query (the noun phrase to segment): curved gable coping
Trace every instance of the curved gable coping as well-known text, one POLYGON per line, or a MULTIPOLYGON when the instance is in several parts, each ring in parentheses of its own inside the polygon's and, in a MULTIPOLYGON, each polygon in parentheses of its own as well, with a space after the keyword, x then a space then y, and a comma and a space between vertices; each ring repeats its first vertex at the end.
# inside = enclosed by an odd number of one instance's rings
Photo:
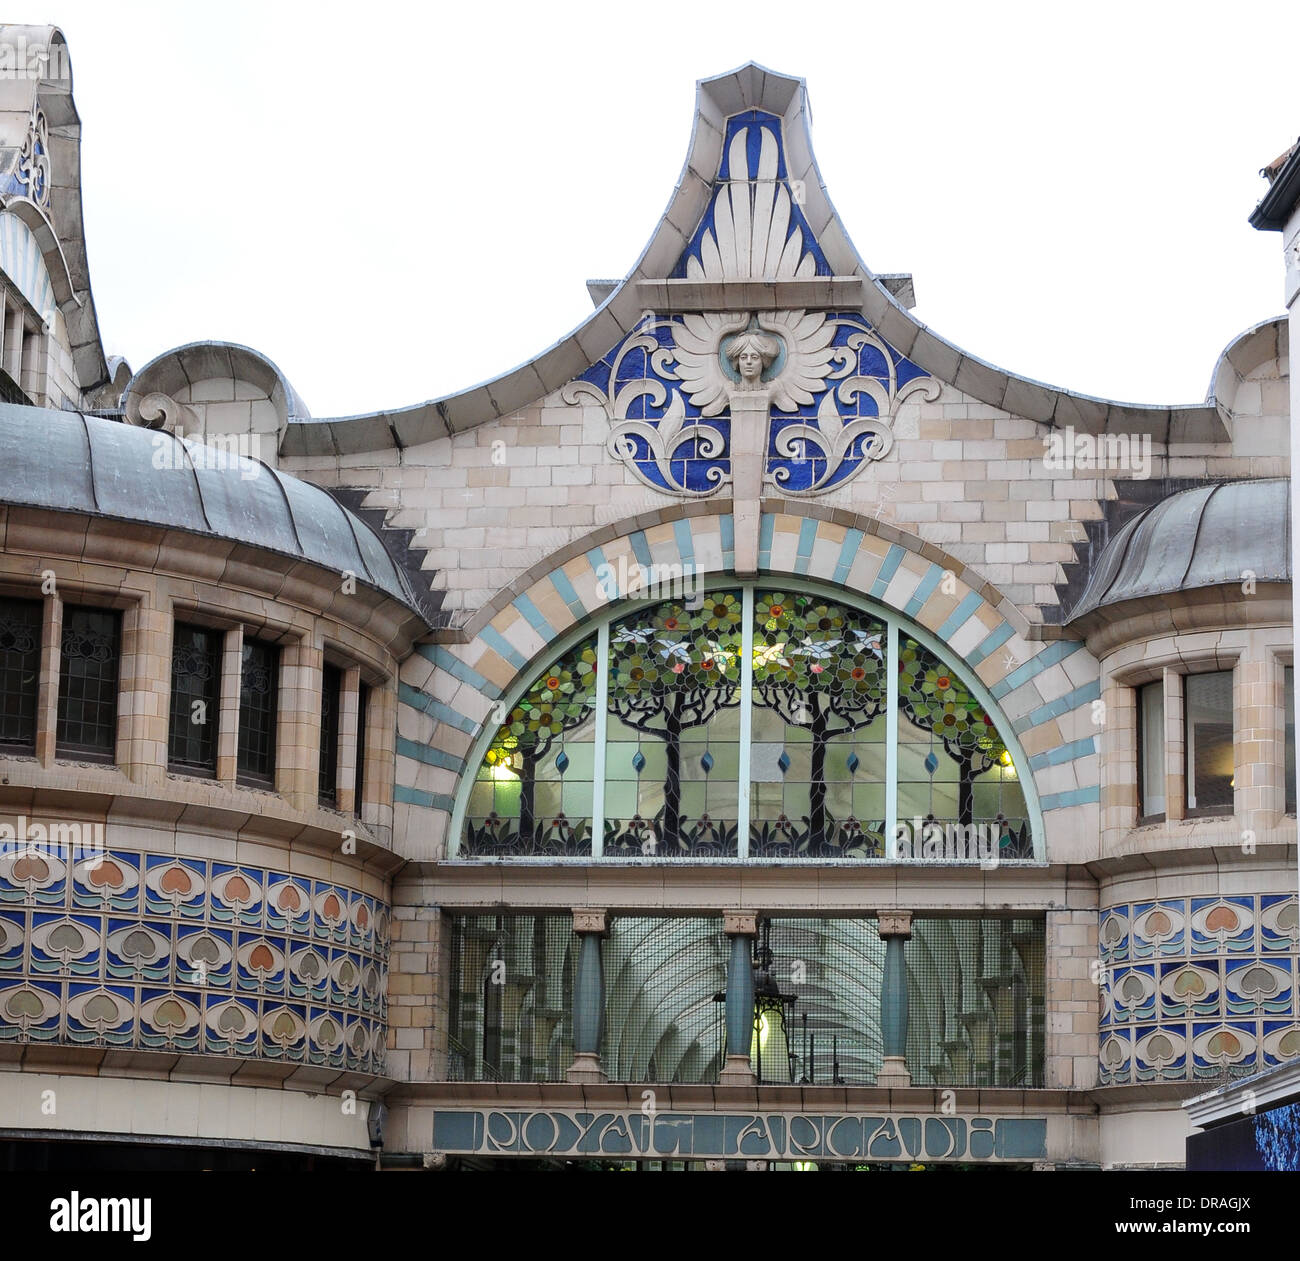
POLYGON ((744 110, 757 107, 783 118, 789 178, 804 182, 805 200, 801 208, 837 278, 859 277, 863 282, 862 314, 893 347, 928 372, 979 401, 1024 418, 1090 433, 1112 431, 1151 436, 1154 442, 1216 442, 1228 436, 1216 408, 1205 404, 1166 406, 1123 403, 1069 391, 1008 372, 952 345, 918 320, 895 298, 884 278, 873 273, 861 259, 831 202, 811 148, 806 81, 751 64, 697 83, 696 113, 686 162, 663 216, 633 269, 586 321, 534 358, 468 390, 404 408, 328 419, 295 418, 282 438, 286 455, 339 456, 381 449, 401 449, 442 438, 512 414, 549 395, 586 370, 638 325, 645 309, 640 283, 666 280, 707 207, 717 174, 726 119, 744 110))
POLYGON ((7 40, 25 39, 28 45, 59 46, 67 77, 31 81, 33 96, 45 114, 51 139, 50 218, 46 218, 35 205, 23 198, 11 198, 4 207, 22 216, 38 237, 66 325, 79 387, 87 393, 109 381, 109 371, 101 340, 91 286, 83 221, 80 150, 81 124, 72 93, 72 72, 65 35, 58 27, 6 25, 0 29, 7 40), (69 291, 66 295, 59 289, 65 276, 69 291))
POLYGON ((148 393, 159 392, 173 396, 181 390, 208 379, 229 379, 243 380, 263 390, 275 406, 281 429, 294 420, 310 418, 307 407, 278 365, 259 351, 240 344, 221 341, 191 343, 165 351, 144 365, 131 379, 123 396, 122 404, 127 416, 137 414, 140 401, 148 393))

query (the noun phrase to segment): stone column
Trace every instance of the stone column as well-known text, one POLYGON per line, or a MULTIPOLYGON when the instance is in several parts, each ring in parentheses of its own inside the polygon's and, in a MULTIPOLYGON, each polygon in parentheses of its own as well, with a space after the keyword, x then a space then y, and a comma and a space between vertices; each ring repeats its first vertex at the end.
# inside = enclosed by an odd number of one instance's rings
POLYGON ((604 1011, 604 992, 601 947, 601 940, 608 931, 608 913, 605 909, 575 908, 573 912, 573 930, 580 935, 581 943, 573 1001, 574 1059, 566 1074, 568 1082, 590 1084, 608 1081, 600 1060, 600 1042, 604 1011))
POLYGON ((721 1086, 753 1086, 756 1080, 751 1060, 754 1031, 754 988, 752 959, 753 943, 757 933, 757 914, 750 912, 729 912, 724 915, 724 930, 730 940, 725 1009, 726 1027, 725 1060, 719 1078, 721 1086))
POLYGON ((904 950, 905 942, 911 938, 911 911, 886 911, 879 914, 878 933, 887 946, 881 995, 881 1024, 884 1049, 883 1063, 876 1083, 879 1087, 896 1088, 911 1086, 911 1077, 906 1062, 906 1048, 909 1016, 907 978, 904 950))

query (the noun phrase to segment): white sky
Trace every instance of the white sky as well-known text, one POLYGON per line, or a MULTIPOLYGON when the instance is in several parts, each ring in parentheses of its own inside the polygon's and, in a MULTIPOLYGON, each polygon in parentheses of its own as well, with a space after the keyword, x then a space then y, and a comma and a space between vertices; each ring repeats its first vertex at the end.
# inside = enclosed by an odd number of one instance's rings
POLYGON ((1243 328, 1282 311, 1280 237, 1251 230, 1246 218, 1267 187, 1257 172, 1300 134, 1300 97, 1294 82, 1294 3, 1025 5, 836 3, 522 4, 468 0, 452 5, 240 3, 191 5, 48 0, 38 18, 60 24, 69 40, 82 135, 84 209, 93 286, 106 348, 140 367, 161 350, 198 339, 242 341, 276 359, 317 417, 412 404, 492 377, 557 341, 591 311, 584 280, 626 275, 664 210, 687 151, 696 81, 752 60, 808 80, 818 163, 836 206, 868 267, 915 274, 919 317, 961 348, 1025 376, 1129 402, 1189 402, 1203 399, 1217 354, 1243 328))

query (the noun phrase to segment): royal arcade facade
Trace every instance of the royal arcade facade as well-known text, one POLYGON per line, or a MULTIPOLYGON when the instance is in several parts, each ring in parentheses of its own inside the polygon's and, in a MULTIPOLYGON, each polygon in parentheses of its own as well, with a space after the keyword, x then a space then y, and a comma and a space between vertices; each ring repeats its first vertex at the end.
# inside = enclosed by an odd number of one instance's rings
MULTIPOLYGON (((0 1148, 6 1167, 114 1167, 667 1168, 1149 1167, 1182 1165, 1192 1097, 1299 1059, 1286 319, 1263 321, 1224 349, 1203 404, 1141 408, 1073 394, 992 368, 915 319, 911 276, 870 272, 831 205, 811 152, 804 83, 753 65, 701 82, 687 161, 661 222, 626 280, 589 283, 595 309, 584 325, 528 363, 475 389, 398 411, 318 420, 264 353, 221 342, 182 345, 137 369, 103 356, 81 235, 78 119, 66 75, 5 79, 0 524, 0 1148)), ((4 28, 52 49, 70 66, 57 30, 4 28)))

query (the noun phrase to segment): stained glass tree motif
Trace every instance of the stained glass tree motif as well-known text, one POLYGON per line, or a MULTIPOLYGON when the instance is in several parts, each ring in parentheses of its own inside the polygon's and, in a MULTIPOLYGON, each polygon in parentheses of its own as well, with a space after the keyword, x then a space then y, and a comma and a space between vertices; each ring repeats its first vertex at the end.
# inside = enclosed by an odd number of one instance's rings
POLYGON ((555 763, 561 778, 571 762, 563 746, 565 734, 592 720, 595 701, 597 658, 595 637, 578 645, 544 671, 507 714, 485 756, 480 778, 500 776, 518 783, 517 829, 511 838, 511 819, 499 819, 495 807, 480 829, 470 828, 471 844, 478 853, 504 847, 524 853, 557 850, 569 852, 583 844, 588 825, 579 820, 568 820, 562 808, 543 827, 538 826, 536 801, 539 768, 549 753, 560 744, 555 763))
MULTIPOLYGON (((684 602, 668 602, 635 613, 612 625, 610 637, 609 714, 627 727, 664 743, 663 807, 655 821, 666 850, 658 850, 653 839, 643 852, 697 852, 702 848, 734 852, 734 828, 719 830, 707 816, 685 819, 682 806, 683 737, 705 727, 723 710, 738 705, 742 640, 742 598, 739 592, 721 591, 703 596, 694 610, 684 602)), ((637 814, 625 841, 648 835, 649 822, 637 814)), ((713 766, 712 755, 706 749, 701 760, 706 777, 713 766)), ((638 750, 638 776, 646 763, 638 750)))
MULTIPOLYGON (((833 820, 827 807, 827 752, 834 737, 869 727, 886 705, 886 626, 870 616, 809 595, 762 591, 756 596, 753 670, 756 703, 776 712, 787 725, 807 729, 811 742, 809 769, 809 810, 806 835, 799 841, 800 852, 839 852, 832 842, 833 820)), ((770 848, 771 837, 765 842, 764 823, 759 821, 754 840, 756 849, 770 848)), ((858 758, 850 753, 848 766, 855 770, 858 758)), ((788 832, 791 822, 783 818, 776 821, 788 832)), ((856 820, 843 820, 852 832, 856 820)))
POLYGON ((901 636, 899 652, 899 704, 913 726, 937 739, 948 756, 958 765, 958 822, 969 825, 974 817, 974 784, 977 776, 1003 762, 1008 752, 993 720, 973 694, 943 662, 910 637, 901 636))

